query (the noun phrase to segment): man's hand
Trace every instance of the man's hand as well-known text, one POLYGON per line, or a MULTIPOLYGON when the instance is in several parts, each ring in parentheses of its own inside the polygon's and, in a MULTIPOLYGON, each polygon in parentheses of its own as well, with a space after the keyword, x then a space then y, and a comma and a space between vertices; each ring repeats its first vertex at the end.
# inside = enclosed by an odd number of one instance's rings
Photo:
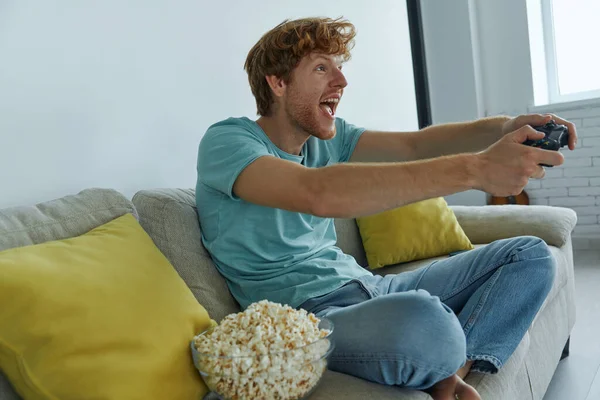
POLYGON ((557 124, 561 124, 567 126, 569 133, 569 141, 568 146, 570 150, 574 150, 577 142, 577 134, 575 125, 572 123, 553 114, 526 114, 511 119, 504 123, 502 127, 502 134, 505 135, 515 131, 527 125, 534 126, 542 126, 554 119, 557 124))
POLYGON ((540 164, 545 164, 554 166, 561 165, 564 161, 564 157, 560 152, 527 146, 521 144, 528 139, 538 140, 544 137, 544 133, 535 130, 528 124, 524 124, 521 128, 507 134, 501 139, 484 151, 476 155, 478 160, 474 173, 476 180, 476 188, 496 196, 507 196, 520 194, 530 178, 542 178, 545 173, 540 164))

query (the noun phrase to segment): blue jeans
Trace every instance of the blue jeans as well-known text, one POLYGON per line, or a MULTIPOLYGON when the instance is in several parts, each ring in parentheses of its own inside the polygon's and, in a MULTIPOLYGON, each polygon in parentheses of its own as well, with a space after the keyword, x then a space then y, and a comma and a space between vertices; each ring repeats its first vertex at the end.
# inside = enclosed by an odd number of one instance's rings
POLYGON ((552 286, 556 268, 554 259, 545 243, 539 238, 524 236, 511 239, 498 240, 485 246, 438 261, 416 270, 387 276, 367 276, 350 282, 331 293, 308 300, 300 306, 320 317, 326 317, 334 322, 335 349, 329 364, 330 369, 384 384, 425 389, 452 375, 469 360, 475 360, 471 370, 488 373, 496 373, 516 349, 541 306, 552 286))

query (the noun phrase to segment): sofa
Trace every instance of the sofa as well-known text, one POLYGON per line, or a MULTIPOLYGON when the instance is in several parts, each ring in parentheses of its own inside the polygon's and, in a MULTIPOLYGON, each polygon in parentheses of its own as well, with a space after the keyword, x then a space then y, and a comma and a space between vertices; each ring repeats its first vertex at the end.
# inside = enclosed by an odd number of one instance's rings
MULTIPOLYGON (((0 250, 77 236, 126 213, 133 214, 186 283, 198 302, 204 306, 212 318, 218 321, 228 314, 240 311, 239 306, 230 294, 225 281, 213 265, 210 256, 201 244, 201 226, 198 220, 193 189, 160 189, 138 191, 131 200, 115 190, 92 188, 79 193, 32 206, 0 210, 0 250)), ((559 361, 568 354, 568 339, 575 320, 574 279, 571 233, 576 223, 576 215, 572 210, 560 207, 507 205, 503 206, 451 206, 466 235, 477 248, 498 239, 523 235, 534 235, 546 241, 557 261, 558 269, 554 285, 542 307, 517 349, 500 372, 494 376, 471 372, 465 380, 474 386, 485 400, 507 399, 518 400, 542 399, 559 361)), ((327 371, 320 385, 310 398, 314 400, 329 399, 400 399, 413 400, 431 398, 423 392, 381 385, 332 371, 327 371)), ((335 222, 338 236, 338 246, 367 268, 366 259, 355 220, 338 218, 335 222)), ((372 272, 379 274, 398 273, 419 268, 435 259, 427 259, 378 269, 372 272)), ((0 374, 0 400, 20 399, 6 378, 0 374)))

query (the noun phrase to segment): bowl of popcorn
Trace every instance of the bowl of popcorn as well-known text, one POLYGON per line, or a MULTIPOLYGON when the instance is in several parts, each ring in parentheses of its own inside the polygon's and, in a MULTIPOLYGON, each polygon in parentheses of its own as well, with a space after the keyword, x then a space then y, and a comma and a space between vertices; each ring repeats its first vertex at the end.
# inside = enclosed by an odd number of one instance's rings
POLYGON ((297 310, 288 306, 263 300, 252 304, 243 312, 227 315, 220 324, 196 335, 190 344, 195 365, 209 389, 221 398, 228 400, 261 399, 288 400, 304 399, 314 391, 327 368, 327 361, 334 347, 331 335, 334 328, 332 321, 324 318, 320 319, 302 309, 297 310))

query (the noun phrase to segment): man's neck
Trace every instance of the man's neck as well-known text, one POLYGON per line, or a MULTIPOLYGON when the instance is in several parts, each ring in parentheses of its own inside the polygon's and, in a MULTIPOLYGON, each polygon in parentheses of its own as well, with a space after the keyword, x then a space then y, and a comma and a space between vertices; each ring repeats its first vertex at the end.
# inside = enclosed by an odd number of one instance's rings
POLYGON ((256 122, 263 130, 272 142, 280 149, 292 155, 300 155, 303 146, 310 136, 310 135, 298 127, 293 125, 286 116, 273 116, 267 117, 261 116, 256 122))

